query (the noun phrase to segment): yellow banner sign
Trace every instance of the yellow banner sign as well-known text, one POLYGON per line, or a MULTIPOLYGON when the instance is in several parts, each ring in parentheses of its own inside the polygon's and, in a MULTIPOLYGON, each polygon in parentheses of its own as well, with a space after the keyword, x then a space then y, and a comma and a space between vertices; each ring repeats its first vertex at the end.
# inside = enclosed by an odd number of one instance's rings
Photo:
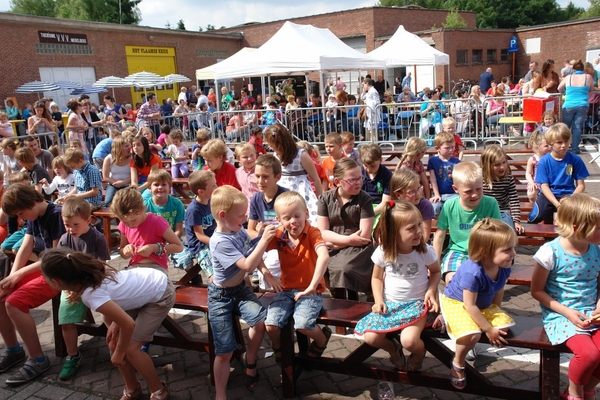
POLYGON ((126 55, 147 56, 162 56, 171 57, 175 56, 175 49, 172 47, 158 47, 136 46, 126 46, 126 55))

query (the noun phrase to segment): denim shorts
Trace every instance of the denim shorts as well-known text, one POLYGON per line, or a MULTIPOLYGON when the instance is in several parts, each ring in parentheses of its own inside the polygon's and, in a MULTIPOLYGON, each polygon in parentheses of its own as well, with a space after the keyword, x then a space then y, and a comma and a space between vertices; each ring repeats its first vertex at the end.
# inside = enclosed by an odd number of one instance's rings
POLYGON ((260 303, 250 287, 246 286, 244 281, 240 285, 233 287, 220 287, 211 282, 208 286, 208 312, 210 324, 213 332, 213 339, 216 355, 230 354, 238 348, 234 333, 233 320, 234 313, 242 318, 248 325, 252 327, 263 321, 266 317, 266 311, 260 303))
POLYGON ((282 329, 287 323, 290 317, 294 317, 294 329, 314 330, 316 325, 316 321, 322 308, 323 303, 321 294, 318 293, 313 296, 309 295, 301 297, 296 303, 294 296, 302 290, 292 289, 279 292, 275 295, 268 308, 267 317, 265 324, 277 326, 282 329))

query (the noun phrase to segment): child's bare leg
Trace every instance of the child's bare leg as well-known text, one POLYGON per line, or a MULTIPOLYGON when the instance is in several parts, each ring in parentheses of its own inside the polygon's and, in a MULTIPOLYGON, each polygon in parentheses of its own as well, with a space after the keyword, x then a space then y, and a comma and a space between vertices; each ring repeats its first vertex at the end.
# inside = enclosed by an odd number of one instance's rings
POLYGON ((217 355, 215 356, 214 367, 213 369, 215 384, 216 395, 215 400, 226 400, 227 396, 226 395, 227 384, 230 373, 230 361, 233 353, 227 353, 229 354, 217 355))
MULTIPOLYGON (((246 363, 251 365, 255 363, 257 358, 257 354, 265 334, 265 325, 263 320, 248 330, 248 344, 246 354, 246 363)), ((250 376, 255 376, 257 372, 256 368, 252 369, 247 369, 246 374, 250 376)))
POLYGON ((367 332, 364 335, 365 342, 371 346, 375 347, 380 348, 386 351, 393 357, 395 354, 396 349, 393 342, 383 333, 367 332))
POLYGON ((265 325, 266 332, 268 336, 271 341, 273 350, 274 349, 280 349, 281 347, 281 328, 275 325, 265 325))
MULTIPOLYGON (((465 363, 466 356, 469 351, 475 347, 481 336, 481 333, 465 336, 456 340, 456 347, 455 356, 452 362, 458 367, 464 367, 465 363)), ((459 372, 453 369, 450 371, 458 378, 464 378, 464 372, 459 372)))
POLYGON ((7 303, 6 303, 6 310, 10 319, 21 337, 27 349, 28 355, 29 357, 38 358, 43 356, 43 352, 41 346, 37 332, 36 325, 34 320, 30 313, 26 313, 7 303))
POLYGON ((122 372, 124 378, 128 389, 134 389, 137 385, 137 379, 134 371, 137 370, 147 383, 151 392, 155 392, 163 388, 162 384, 151 359, 149 355, 141 350, 141 346, 145 343, 135 340, 131 340, 126 352, 126 356, 127 364, 132 368, 125 368, 122 372), (130 382, 132 386, 129 385, 130 382))
POLYGON ((75 324, 61 324, 62 333, 67 351, 68 356, 76 356, 78 353, 78 336, 77 329, 75 324))
POLYGON ((426 353, 424 342, 422 341, 420 336, 425 326, 426 321, 424 317, 416 323, 403 329, 400 336, 400 340, 403 347, 409 351, 410 353, 414 355, 412 362, 415 366, 421 363, 426 353))
POLYGON ((323 333, 322 329, 319 325, 315 325, 315 328, 312 330, 302 329, 298 329, 298 333, 299 332, 310 338, 314 341, 315 341, 318 346, 323 347, 327 344, 327 339, 323 333))
POLYGON ((595 400, 595 389, 599 382, 600 384, 600 379, 596 378, 592 376, 587 384, 583 386, 584 394, 584 396, 583 396, 585 400, 595 400), (585 392, 592 393, 594 394, 586 394, 585 392))
POLYGON ((18 345, 18 340, 16 332, 16 329, 8 315, 6 307, 7 303, 2 301, 0 304, 0 334, 7 348, 14 347, 18 345))
POLYGON ((447 287, 455 274, 455 272, 447 272, 445 276, 445 283, 447 287))

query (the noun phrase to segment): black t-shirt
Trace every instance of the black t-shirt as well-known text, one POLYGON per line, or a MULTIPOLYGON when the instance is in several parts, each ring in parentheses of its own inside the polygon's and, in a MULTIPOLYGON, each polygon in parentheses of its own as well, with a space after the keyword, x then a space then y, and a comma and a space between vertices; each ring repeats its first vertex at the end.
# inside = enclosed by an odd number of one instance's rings
POLYGON ((34 237, 35 251, 38 254, 44 250, 52 248, 54 240, 58 239, 66 232, 64 226, 61 213, 62 211, 62 207, 49 202, 46 211, 46 212, 35 220, 28 220, 26 234, 32 235, 34 237))

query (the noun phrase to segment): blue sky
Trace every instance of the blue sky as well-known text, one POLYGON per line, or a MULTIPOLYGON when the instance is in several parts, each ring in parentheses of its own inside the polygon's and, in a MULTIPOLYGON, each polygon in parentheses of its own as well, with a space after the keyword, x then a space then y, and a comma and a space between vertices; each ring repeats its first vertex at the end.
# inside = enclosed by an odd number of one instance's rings
MULTIPOLYGON (((376 0, 330 0, 326 2, 319 0, 306 0, 294 3, 271 0, 200 2, 193 0, 142 0, 140 7, 142 14, 142 21, 141 25, 164 28, 168 21, 174 27, 181 18, 184 22, 187 30, 197 30, 201 25, 204 29, 208 23, 217 27, 224 26, 228 27, 249 22, 264 22, 289 18, 371 6, 375 4, 376 0)), ((0 0, 0 11, 7 11, 10 7, 10 0, 0 0)), ((590 3, 586 0, 572 0, 576 5, 587 8, 590 3)), ((565 0, 557 0, 563 7, 569 2, 565 0)))

